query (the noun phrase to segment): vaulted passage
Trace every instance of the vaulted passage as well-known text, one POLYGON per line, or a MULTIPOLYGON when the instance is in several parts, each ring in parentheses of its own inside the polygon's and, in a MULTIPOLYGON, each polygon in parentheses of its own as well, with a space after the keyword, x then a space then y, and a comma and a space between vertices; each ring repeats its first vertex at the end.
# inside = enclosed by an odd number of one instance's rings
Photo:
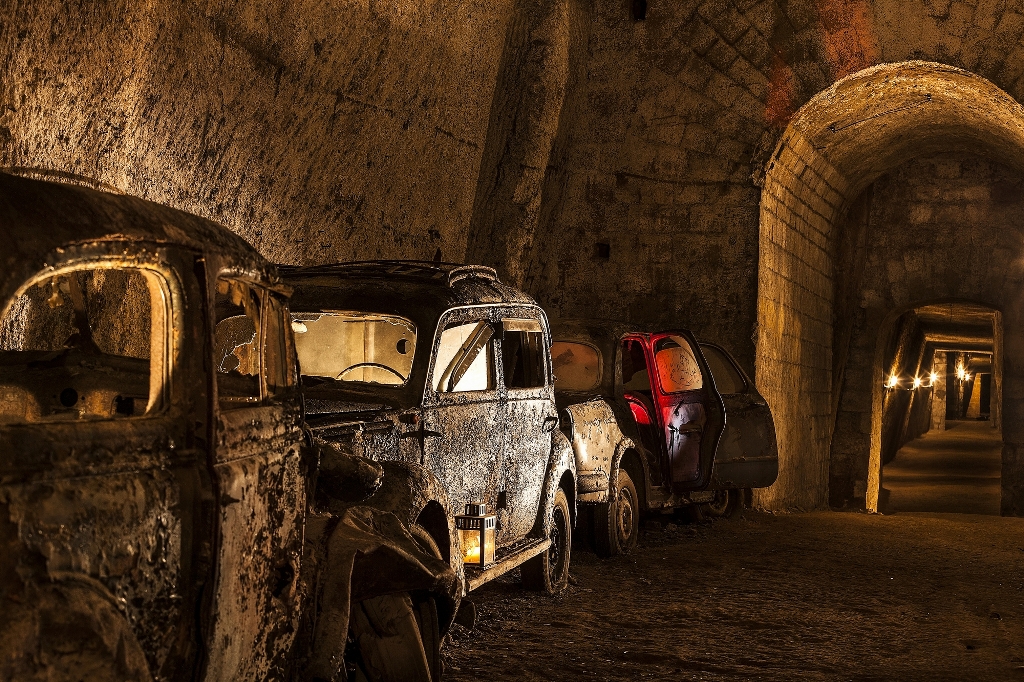
MULTIPOLYGON (((913 62, 871 68, 848 77, 807 103, 790 124, 767 169, 762 199, 757 377, 773 405, 779 405, 781 475, 775 486, 757 495, 758 503, 772 507, 861 506, 878 509, 880 457, 891 436, 882 419, 887 362, 920 367, 928 344, 972 333, 958 317, 931 333, 904 312, 940 301, 965 302, 990 310, 988 342, 997 366, 1017 350, 1021 232, 1015 187, 1021 182, 1019 152, 1024 144, 1024 110, 1004 92, 977 76, 941 65, 913 62)), ((1008 514, 1021 513, 1024 476, 1016 454, 1024 435, 1017 418, 1024 406, 1017 398, 998 401, 1003 427, 1002 511, 1008 514)), ((996 395, 1015 396, 1021 379, 1016 361, 1007 360, 997 372, 996 395)), ((941 310, 929 309, 928 316, 941 317, 941 310)))

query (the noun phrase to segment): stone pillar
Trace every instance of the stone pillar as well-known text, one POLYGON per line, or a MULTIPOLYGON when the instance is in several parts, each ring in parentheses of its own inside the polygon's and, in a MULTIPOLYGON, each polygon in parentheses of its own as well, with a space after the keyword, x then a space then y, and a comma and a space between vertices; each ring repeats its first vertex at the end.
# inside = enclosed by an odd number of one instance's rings
POLYGON ((946 368, 947 364, 946 353, 941 351, 935 351, 932 363, 932 373, 937 377, 932 385, 930 430, 945 431, 946 407, 946 368))

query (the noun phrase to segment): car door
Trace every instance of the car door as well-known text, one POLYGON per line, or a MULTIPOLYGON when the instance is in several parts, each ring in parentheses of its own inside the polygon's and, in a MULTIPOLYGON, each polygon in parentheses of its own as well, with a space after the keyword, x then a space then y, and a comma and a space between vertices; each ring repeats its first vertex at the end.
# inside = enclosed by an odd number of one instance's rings
POLYGON ((497 504, 500 522, 498 544, 509 544, 526 536, 536 523, 543 482, 550 456, 552 432, 558 423, 549 363, 550 339, 543 313, 538 308, 516 307, 502 311, 500 344, 503 394, 507 409, 503 432, 504 458, 497 504))
POLYGON ((700 347, 713 375, 716 388, 722 397, 726 412, 726 425, 716 452, 712 483, 712 487, 743 488, 765 487, 774 483, 778 475, 778 451, 773 418, 768 404, 728 352, 715 344, 701 343, 700 347))
POLYGON ((436 474, 444 486, 452 508, 448 510, 449 514, 463 514, 467 503, 483 502, 492 508, 497 500, 497 489, 501 464, 504 412, 500 399, 496 348, 497 334, 491 310, 488 306, 453 309, 441 318, 435 339, 423 404, 423 463, 436 474))
MULTIPOLYGON (((83 589, 82 599, 65 601, 67 613, 75 613, 99 593, 124 617, 154 677, 167 678, 190 673, 192 628, 194 501, 200 496, 199 467, 205 467, 205 458, 194 446, 193 424, 204 424, 204 414, 193 414, 184 396, 194 388, 184 337, 173 331, 202 321, 192 317, 185 302, 199 294, 191 275, 191 256, 167 247, 119 242, 69 250, 79 257, 60 260, 25 283, 11 300, 3 303, 0 333, 0 501, 5 551, 0 553, 0 575, 35 583, 41 589, 60 583, 83 589)), ((75 628, 66 631, 57 647, 62 654, 84 648, 92 635, 87 625, 101 618, 99 613, 79 613, 75 628)), ((123 641, 119 656, 130 656, 133 646, 123 641)), ((64 664, 56 657, 50 663, 59 668, 64 664)), ((74 658, 78 666, 89 658, 74 658)))
POLYGON ((223 274, 215 281, 211 310, 214 333, 212 356, 215 424, 213 466, 219 512, 215 554, 217 570, 210 596, 206 642, 208 653, 206 680, 262 679, 283 663, 298 624, 299 608, 296 591, 305 504, 305 487, 300 465, 301 428, 293 345, 284 301, 256 280, 223 274))
POLYGON ((650 383, 655 406, 656 418, 665 443, 669 478, 673 489, 676 493, 705 488, 710 480, 716 450, 725 422, 725 412, 721 397, 717 392, 709 369, 696 342, 687 331, 652 333, 647 339, 646 355, 651 373, 650 383))

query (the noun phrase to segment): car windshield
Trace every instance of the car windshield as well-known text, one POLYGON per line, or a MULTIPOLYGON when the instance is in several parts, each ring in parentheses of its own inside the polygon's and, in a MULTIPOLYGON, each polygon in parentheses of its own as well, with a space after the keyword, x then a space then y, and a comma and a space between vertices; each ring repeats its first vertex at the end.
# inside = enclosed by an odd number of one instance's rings
POLYGON ((367 383, 397 386, 405 385, 410 377, 416 346, 416 326, 409 320, 399 316, 348 311, 324 311, 315 313, 292 312, 292 325, 301 372, 304 377, 327 378, 343 382, 367 383))
POLYGON ((600 384, 602 367, 600 351, 587 343, 563 341, 553 341, 551 348, 552 364, 555 377, 555 389, 569 391, 587 391, 592 390, 600 384))

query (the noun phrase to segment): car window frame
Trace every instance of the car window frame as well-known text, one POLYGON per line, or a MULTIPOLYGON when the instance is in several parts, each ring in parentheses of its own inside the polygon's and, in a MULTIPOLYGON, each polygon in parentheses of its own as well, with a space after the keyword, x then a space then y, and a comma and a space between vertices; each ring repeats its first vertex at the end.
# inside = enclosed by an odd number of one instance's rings
POLYGON ((441 335, 446 328, 476 322, 486 322, 493 327, 495 323, 495 306, 488 304, 450 308, 440 315, 431 341, 429 358, 424 385, 422 403, 425 406, 448 404, 455 402, 485 402, 492 399, 497 400, 504 390, 499 351, 500 334, 494 333, 488 343, 491 348, 491 370, 494 374, 494 388, 472 391, 457 391, 449 392, 436 390, 433 385, 435 367, 441 340, 441 335))
MULTIPOLYGON (((0 310, 0 319, 6 316, 14 302, 32 287, 48 279, 84 270, 100 269, 117 270, 147 270, 157 275, 163 306, 163 327, 162 370, 159 377, 160 388, 157 397, 159 405, 143 414, 116 418, 28 422, 16 422, 8 425, 25 425, 29 426, 67 424, 85 424, 110 423, 165 418, 175 409, 174 391, 180 370, 182 342, 174 330, 185 328, 185 310, 182 284, 175 269, 169 262, 146 251, 130 255, 130 249, 126 249, 126 256, 115 256, 107 254, 81 257, 38 271, 22 283, 12 294, 0 310)), ((150 357, 150 402, 153 401, 153 384, 155 377, 150 357)), ((154 342, 152 335, 159 327, 152 322, 155 309, 151 307, 151 350, 154 342)))
MULTIPOLYGON (((722 347, 717 344, 697 341, 703 355, 703 347, 709 347, 724 357, 725 361, 730 364, 743 385, 743 390, 731 393, 723 393, 720 389, 712 371, 712 379, 715 384, 715 388, 722 396, 740 395, 749 394, 752 389, 751 383, 747 377, 729 353, 722 347)), ((711 364, 705 355, 705 360, 710 368, 711 364)))
POLYGON ((554 385, 550 350, 552 339, 549 323, 543 310, 538 306, 501 304, 495 307, 495 318, 494 323, 502 333, 498 334, 498 346, 495 362, 499 370, 501 391, 508 397, 517 399, 546 398, 553 395, 554 385), (509 387, 505 384, 504 371, 504 351, 503 344, 504 320, 528 319, 536 321, 541 326, 542 340, 546 347, 541 352, 544 357, 544 384, 536 387, 509 387))
POLYGON ((271 283, 250 272, 240 272, 230 268, 218 272, 211 282, 209 305, 209 346, 208 355, 210 359, 213 403, 219 412, 245 410, 290 402, 288 398, 301 390, 301 381, 291 326, 291 317, 287 297, 274 288, 271 283), (260 318, 257 332, 259 363, 259 400, 251 402, 241 402, 225 410, 221 403, 217 369, 215 365, 213 344, 217 326, 215 306, 218 282, 224 279, 233 279, 244 283, 257 291, 260 304, 260 318), (267 344, 269 300, 274 297, 280 304, 283 317, 282 324, 285 337, 287 360, 286 369, 290 383, 285 390, 272 393, 268 383, 267 344))

